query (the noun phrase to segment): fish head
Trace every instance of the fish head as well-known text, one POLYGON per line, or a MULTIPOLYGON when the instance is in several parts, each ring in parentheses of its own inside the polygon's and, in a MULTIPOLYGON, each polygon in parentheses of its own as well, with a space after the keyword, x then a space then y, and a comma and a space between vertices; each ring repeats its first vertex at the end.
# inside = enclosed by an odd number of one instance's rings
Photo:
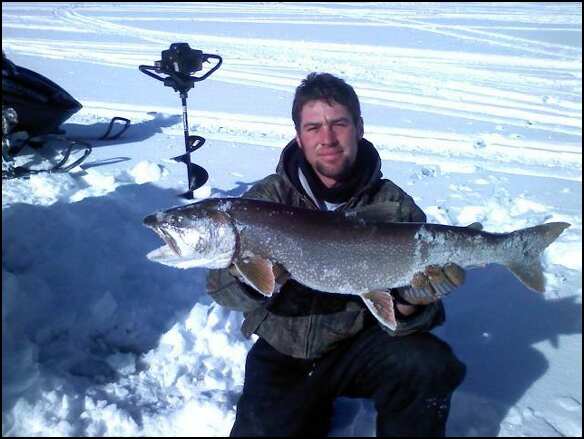
POLYGON ((143 221, 145 226, 153 230, 166 244, 146 255, 152 261, 180 268, 202 267, 211 268, 225 268, 232 262, 237 246, 237 233, 230 216, 226 212, 211 208, 199 203, 175 208, 149 215, 143 221))

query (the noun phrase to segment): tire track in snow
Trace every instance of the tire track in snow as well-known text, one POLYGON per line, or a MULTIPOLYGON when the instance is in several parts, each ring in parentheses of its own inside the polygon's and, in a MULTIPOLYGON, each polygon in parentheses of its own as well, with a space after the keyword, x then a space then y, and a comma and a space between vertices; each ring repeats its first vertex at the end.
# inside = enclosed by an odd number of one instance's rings
POLYGON ((537 55, 543 55, 555 59, 572 59, 575 57, 581 57, 581 49, 559 44, 554 44, 489 32, 465 26, 453 25, 443 25, 428 23, 418 20, 399 18, 388 22, 382 19, 368 17, 364 17, 367 19, 389 24, 399 22, 403 23, 404 27, 425 31, 441 36, 453 37, 459 40, 473 41, 515 50, 537 55))
MULTIPOLYGON (((119 14, 124 11, 152 11, 152 4, 145 8, 127 4, 120 8, 112 5, 62 6, 57 9, 54 18, 57 28, 77 29, 98 34, 137 38, 145 43, 109 43, 97 41, 45 40, 30 38, 6 38, 2 41, 9 49, 18 53, 56 59, 73 60, 131 69, 158 58, 161 48, 177 40, 196 41, 207 51, 220 53, 228 62, 213 76, 213 80, 234 84, 293 92, 301 72, 317 70, 339 72, 354 85, 364 104, 501 125, 539 130, 581 138, 581 63, 576 48, 572 59, 499 55, 364 45, 217 36, 156 31, 114 22, 103 15, 109 11, 119 14), (361 61, 356 66, 353 60, 357 58, 361 61), (99 12, 100 18, 90 15, 99 12)), ((204 4, 202 11, 208 13, 230 12, 236 16, 268 15, 265 20, 290 13, 318 13, 328 20, 336 19, 348 24, 355 20, 379 22, 385 20, 387 26, 408 26, 417 30, 434 31, 449 27, 431 25, 419 19, 411 20, 413 9, 400 7, 385 10, 379 8, 282 5, 257 7, 204 4)), ((159 14, 175 12, 200 13, 197 5, 159 5, 155 8, 159 14)), ((509 37, 512 47, 519 50, 525 46, 549 48, 554 47, 528 40, 509 37)), ((581 159, 575 160, 570 156, 561 158, 560 164, 573 163, 581 170, 581 159)), ((484 36, 483 42, 489 43, 495 34, 481 31, 484 36)), ((16 14, 19 9, 13 5, 4 15, 16 14)), ((466 25, 457 30, 473 30, 466 25)), ((423 138, 432 145, 433 139, 423 138)), ((435 10, 426 16, 432 18, 435 10)), ((411 139, 403 145, 412 145, 411 139)), ((386 136, 386 143, 392 141, 386 136)))
MULTIPOLYGON (((379 65, 380 74, 368 74, 364 69, 342 64, 342 60, 350 58, 350 50, 323 57, 312 65, 307 62, 290 62, 294 59, 303 59, 299 49, 278 62, 264 63, 265 59, 273 59, 280 50, 272 50, 273 56, 263 56, 259 58, 243 58, 236 54, 230 58, 228 48, 216 50, 235 64, 231 68, 227 65, 214 76, 214 80, 241 85, 251 85, 293 92, 299 76, 290 74, 285 78, 268 70, 279 67, 280 71, 293 70, 346 70, 347 77, 360 78, 371 76, 366 83, 357 78, 353 82, 365 103, 487 122, 523 127, 527 121, 538 124, 535 128, 561 133, 576 135, 581 127, 581 114, 569 100, 559 100, 560 109, 551 107, 543 102, 526 105, 505 97, 506 90, 495 87, 495 83, 484 85, 467 81, 458 81, 456 71, 450 67, 441 73, 438 65, 434 64, 437 84, 435 90, 427 90, 428 78, 393 71, 388 67, 379 65)), ((52 41, 7 38, 4 42, 12 50, 29 55, 43 56, 48 58, 81 61, 134 69, 140 64, 147 64, 160 55, 151 45, 90 42, 52 41)), ((512 80, 521 81, 518 74, 512 80)), ((398 70, 409 70, 402 66, 398 70)), ((377 56, 372 55, 370 62, 377 56)))
MULTIPOLYGON (((477 139, 471 135, 431 130, 394 128, 365 124, 365 136, 376 145, 383 160, 388 160, 438 166, 445 172, 470 173, 476 171, 476 163, 480 163, 480 167, 491 171, 581 181, 581 170, 582 156, 581 145, 577 143, 534 142, 492 134, 481 137, 485 146, 477 147, 477 139)), ((209 140, 264 146, 282 149, 295 134, 289 118, 268 117, 234 113, 191 110, 189 114, 192 130, 209 140)), ((83 108, 77 117, 93 119, 100 118, 107 120, 115 115, 122 115, 137 122, 149 120, 152 112, 170 116, 177 113, 177 108, 148 106, 141 107, 134 104, 118 104, 90 101, 85 103, 83 108)), ((183 135, 182 121, 161 130, 164 134, 179 137, 183 135)))

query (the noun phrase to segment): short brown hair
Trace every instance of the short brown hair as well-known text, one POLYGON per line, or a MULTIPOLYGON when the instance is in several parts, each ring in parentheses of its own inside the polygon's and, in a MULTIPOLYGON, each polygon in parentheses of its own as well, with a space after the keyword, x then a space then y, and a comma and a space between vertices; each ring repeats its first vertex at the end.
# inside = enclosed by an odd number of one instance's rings
POLYGON ((358 97, 353 88, 342 79, 328 73, 319 73, 313 72, 306 77, 296 89, 292 109, 292 117, 297 133, 300 129, 300 114, 303 107, 307 102, 314 100, 324 100, 330 105, 336 103, 344 105, 349 111, 356 126, 359 124, 361 117, 361 111, 358 97))

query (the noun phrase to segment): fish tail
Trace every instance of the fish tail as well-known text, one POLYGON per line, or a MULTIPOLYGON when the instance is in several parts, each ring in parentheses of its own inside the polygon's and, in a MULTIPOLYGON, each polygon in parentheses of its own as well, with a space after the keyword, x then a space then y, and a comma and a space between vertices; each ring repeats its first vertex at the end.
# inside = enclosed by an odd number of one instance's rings
POLYGON ((510 238, 513 244, 513 252, 514 257, 505 263, 511 272, 527 287, 538 292, 545 292, 545 279, 540 259, 540 256, 547 247, 558 238, 563 231, 571 225, 569 223, 561 222, 553 222, 515 231, 510 234, 510 238))

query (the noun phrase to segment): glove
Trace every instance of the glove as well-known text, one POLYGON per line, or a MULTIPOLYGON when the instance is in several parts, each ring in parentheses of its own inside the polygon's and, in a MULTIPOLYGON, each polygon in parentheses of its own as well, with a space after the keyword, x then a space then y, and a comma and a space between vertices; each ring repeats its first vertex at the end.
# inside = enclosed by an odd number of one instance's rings
POLYGON ((415 305, 426 305, 441 299, 463 284, 465 279, 465 270, 457 264, 449 263, 443 266, 431 265, 426 267, 423 272, 417 272, 413 277, 410 286, 399 288, 397 292, 399 296, 397 301, 399 304, 401 298, 406 304, 415 305))

